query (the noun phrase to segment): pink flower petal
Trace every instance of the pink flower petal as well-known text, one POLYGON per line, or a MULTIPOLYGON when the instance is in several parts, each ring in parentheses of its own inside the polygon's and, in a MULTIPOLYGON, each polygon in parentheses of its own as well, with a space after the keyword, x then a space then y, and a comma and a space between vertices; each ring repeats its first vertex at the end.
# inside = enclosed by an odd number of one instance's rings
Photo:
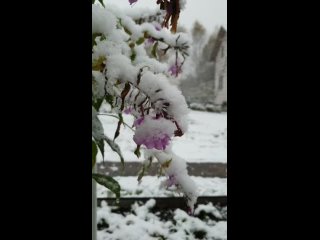
POLYGON ((142 118, 138 118, 133 122, 135 123, 133 123, 135 127, 139 126, 140 125, 144 122, 144 117, 140 117, 142 118))
POLYGON ((127 114, 131 114, 132 110, 132 109, 133 108, 129 107, 123 111, 125 112, 123 113, 127 114))

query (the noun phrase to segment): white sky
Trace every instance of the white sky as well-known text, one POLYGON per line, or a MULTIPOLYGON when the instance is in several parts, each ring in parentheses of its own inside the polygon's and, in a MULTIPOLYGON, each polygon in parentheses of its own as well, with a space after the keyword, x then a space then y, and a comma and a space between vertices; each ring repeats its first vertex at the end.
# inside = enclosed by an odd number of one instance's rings
MULTIPOLYGON (((227 0, 187 0, 185 10, 181 11, 179 20, 178 24, 179 24, 190 30, 195 20, 197 20, 203 25, 204 25, 208 32, 211 33, 217 25, 223 25, 227 30, 227 0)), ((122 8, 141 8, 141 7, 157 8, 160 6, 156 4, 156 0, 140 0, 131 6, 130 5, 128 0, 104 0, 107 4, 110 3, 114 4, 122 8)))

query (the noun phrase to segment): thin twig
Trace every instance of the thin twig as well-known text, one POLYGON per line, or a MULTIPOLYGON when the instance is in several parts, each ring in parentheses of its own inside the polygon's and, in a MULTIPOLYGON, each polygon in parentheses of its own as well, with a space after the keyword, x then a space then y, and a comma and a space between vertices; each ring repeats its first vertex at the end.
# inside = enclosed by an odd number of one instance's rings
MULTIPOLYGON (((120 118, 116 116, 111 114, 101 113, 96 114, 99 115, 110 116, 118 119, 120 118)), ((123 124, 130 128, 133 132, 135 130, 126 123, 124 121, 123 124)))

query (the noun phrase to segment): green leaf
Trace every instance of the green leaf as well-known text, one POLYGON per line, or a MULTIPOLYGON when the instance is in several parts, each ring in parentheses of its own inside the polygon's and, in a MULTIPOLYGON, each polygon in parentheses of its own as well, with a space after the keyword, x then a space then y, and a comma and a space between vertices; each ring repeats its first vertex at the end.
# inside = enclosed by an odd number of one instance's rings
POLYGON ((137 145, 136 149, 135 149, 134 153, 139 159, 141 155, 140 150, 140 145, 137 145))
POLYGON ((97 144, 98 147, 101 152, 104 161, 104 139, 105 135, 104 134, 104 130, 102 125, 98 117, 97 116, 97 112, 93 106, 92 107, 92 136, 97 144))
POLYGON ((153 158, 151 157, 149 157, 148 160, 149 160, 149 164, 147 166, 147 170, 150 169, 152 162, 153 158))
POLYGON ((151 53, 154 58, 157 58, 157 54, 158 40, 154 45, 152 49, 151 53))
POLYGON ((106 94, 105 98, 106 102, 110 104, 112 108, 115 106, 113 105, 114 103, 113 104, 114 98, 111 94, 107 93, 106 94))
POLYGON ((101 4, 104 8, 106 6, 104 5, 103 0, 98 0, 101 4))
POLYGON ((134 61, 136 57, 136 53, 134 49, 132 49, 132 53, 130 57, 131 61, 134 61))
POLYGON ((95 141, 98 141, 104 138, 104 130, 102 125, 98 117, 97 116, 97 112, 93 106, 92 107, 92 136, 94 137, 95 141))
POLYGON ((118 114, 119 120, 123 123, 124 122, 123 117, 121 113, 118 114))
POLYGON ((93 33, 92 36, 92 49, 96 44, 96 38, 99 37, 100 37, 100 41, 101 41, 106 39, 105 35, 101 33, 93 33))
POLYGON ((147 167, 143 164, 142 168, 139 173, 138 175, 138 179, 137 179, 139 183, 144 175, 146 168, 147 167))
POLYGON ((144 43, 145 38, 143 37, 142 37, 140 38, 136 41, 137 46, 138 45, 139 45, 143 43, 144 43))
POLYGON ((123 170, 124 168, 124 159, 121 152, 119 145, 110 139, 106 136, 105 135, 105 140, 113 151, 117 153, 119 155, 122 165, 123 170))
POLYGON ((92 140, 92 168, 93 168, 96 162, 96 156, 98 151, 95 141, 92 140))
POLYGON ((98 36, 102 36, 102 34, 100 33, 93 33, 92 36, 92 48, 95 44, 96 46, 96 41, 95 40, 98 36))
MULTIPOLYGON (((130 31, 125 27, 124 26, 124 30, 128 35, 132 35, 131 31, 130 31)), ((120 24, 122 25, 121 21, 120 24)))
POLYGON ((105 98, 99 98, 101 99, 96 99, 96 100, 92 102, 93 107, 97 110, 95 111, 99 111, 100 108, 104 99, 105 98))
POLYGON ((115 194, 117 199, 117 202, 119 202, 120 196, 120 192, 121 188, 118 182, 112 178, 112 177, 99 174, 93 173, 92 176, 93 179, 99 184, 107 188, 115 194))
POLYGON ((120 133, 120 129, 121 125, 123 122, 123 118, 121 113, 118 114, 119 118, 119 119, 116 131, 115 132, 113 141, 118 137, 120 133))
POLYGON ((163 168, 160 164, 160 167, 158 173, 158 178, 162 176, 161 175, 163 174, 163 168))
POLYGON ((98 141, 97 140, 97 144, 100 151, 102 155, 103 159, 104 162, 104 140, 102 139, 98 141))

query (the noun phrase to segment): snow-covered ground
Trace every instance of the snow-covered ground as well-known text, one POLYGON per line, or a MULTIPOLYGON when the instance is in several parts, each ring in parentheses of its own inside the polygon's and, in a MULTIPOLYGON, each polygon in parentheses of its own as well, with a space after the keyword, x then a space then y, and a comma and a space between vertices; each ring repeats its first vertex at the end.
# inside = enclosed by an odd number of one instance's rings
MULTIPOLYGON (((175 191, 168 189, 161 188, 161 182, 165 180, 165 177, 160 177, 160 178, 149 176, 144 176, 140 184, 138 184, 137 177, 114 177, 119 183, 121 187, 121 197, 164 197, 179 196, 179 194, 175 191)), ((194 180, 197 186, 199 195, 202 196, 227 196, 227 178, 207 178, 191 176, 193 177, 190 177, 194 180)), ((97 187, 97 197, 115 197, 109 190, 102 186, 98 184, 97 187)))
POLYGON ((215 113, 195 111, 191 111, 189 115, 189 128, 185 135, 179 138, 178 137, 173 140, 173 149, 179 156, 183 158, 188 162, 220 162, 227 163, 227 113, 215 113))
POLYGON ((197 217, 202 212, 210 213, 217 219, 222 219, 221 213, 210 203, 206 205, 199 205, 195 210, 195 216, 190 216, 184 211, 177 209, 173 212, 173 217, 169 219, 160 219, 160 213, 153 213, 150 211, 155 204, 155 199, 150 199, 145 205, 139 206, 136 202, 132 207, 132 211, 124 215, 115 213, 113 213, 111 208, 106 203, 97 211, 98 222, 102 222, 102 218, 108 227, 109 228, 98 231, 98 240, 114 240, 118 239, 139 240, 156 240, 160 239, 175 240, 183 240, 206 239, 227 240, 227 220, 216 221, 207 216, 202 220, 197 217))
MULTIPOLYGON (((191 111, 189 115, 189 130, 181 137, 175 137, 173 140, 173 149, 176 154, 184 159, 188 162, 218 162, 227 163, 227 113, 216 113, 195 111, 191 111)), ((116 140, 122 151, 125 161, 140 161, 133 152, 134 152, 136 145, 133 140, 133 131, 128 127, 124 127, 122 124, 121 128, 120 135, 116 140)), ((112 139, 117 126, 118 119, 108 116, 99 115, 99 117, 104 127, 105 134, 112 139)), ((105 150, 106 151, 105 158, 106 161, 120 161, 119 156, 109 148, 109 147, 106 143, 105 150)), ((124 120, 130 127, 133 122, 133 117, 129 115, 123 114, 124 120)), ((98 163, 102 161, 101 154, 97 159, 98 163)))

